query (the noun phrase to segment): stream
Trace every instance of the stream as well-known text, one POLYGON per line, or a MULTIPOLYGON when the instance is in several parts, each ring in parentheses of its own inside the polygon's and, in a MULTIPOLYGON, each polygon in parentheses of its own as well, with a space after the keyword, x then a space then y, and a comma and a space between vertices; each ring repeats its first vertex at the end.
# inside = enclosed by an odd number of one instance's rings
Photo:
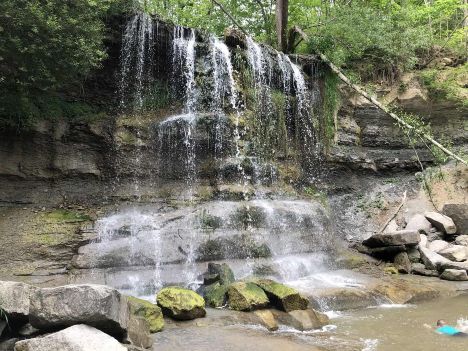
POLYGON ((392 351, 396 350, 421 351, 434 351, 439 350, 462 351, 468 350, 468 337, 451 337, 437 334, 434 330, 423 325, 428 324, 435 326, 435 321, 442 318, 452 325, 459 323, 467 327, 468 309, 468 295, 464 294, 455 297, 438 299, 416 305, 387 305, 351 311, 330 313, 331 324, 317 331, 300 332, 284 327, 275 332, 269 332, 262 327, 253 324, 242 325, 231 322, 230 311, 209 309, 207 319, 182 323, 172 323, 167 326, 166 330, 155 335, 155 344, 158 350, 182 350, 201 351, 230 350, 255 351, 259 350, 282 351, 322 350, 331 351, 392 351))

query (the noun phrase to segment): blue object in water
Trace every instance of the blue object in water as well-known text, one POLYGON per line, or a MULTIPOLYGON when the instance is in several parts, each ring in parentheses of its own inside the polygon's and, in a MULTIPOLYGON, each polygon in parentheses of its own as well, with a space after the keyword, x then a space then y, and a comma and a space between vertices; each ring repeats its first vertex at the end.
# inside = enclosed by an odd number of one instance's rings
POLYGON ((451 326, 447 325, 440 327, 436 329, 437 332, 445 335, 449 335, 452 336, 461 333, 459 330, 451 326))

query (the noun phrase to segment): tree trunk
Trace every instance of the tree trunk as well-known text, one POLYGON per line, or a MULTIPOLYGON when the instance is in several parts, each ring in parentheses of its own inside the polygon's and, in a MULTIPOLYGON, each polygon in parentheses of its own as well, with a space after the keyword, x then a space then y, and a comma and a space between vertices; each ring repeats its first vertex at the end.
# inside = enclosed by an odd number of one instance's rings
POLYGON ((288 47, 287 44, 287 34, 286 34, 288 22, 288 0, 276 0, 276 23, 277 37, 278 49, 282 50, 282 51, 286 52, 288 47))

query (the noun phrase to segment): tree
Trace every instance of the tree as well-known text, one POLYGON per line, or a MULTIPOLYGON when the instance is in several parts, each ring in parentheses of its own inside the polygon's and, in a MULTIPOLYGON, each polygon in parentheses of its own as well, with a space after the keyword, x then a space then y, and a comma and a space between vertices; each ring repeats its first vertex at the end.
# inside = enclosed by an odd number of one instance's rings
POLYGON ((288 21, 288 6, 289 8, 288 0, 276 0, 276 22, 277 42, 278 48, 286 53, 288 47, 286 31, 287 31, 288 21))

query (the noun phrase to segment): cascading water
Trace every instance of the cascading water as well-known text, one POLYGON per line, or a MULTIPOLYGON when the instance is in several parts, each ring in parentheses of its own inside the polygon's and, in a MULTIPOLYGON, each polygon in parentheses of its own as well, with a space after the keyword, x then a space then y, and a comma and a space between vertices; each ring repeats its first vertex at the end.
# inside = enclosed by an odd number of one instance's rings
MULTIPOLYGON (((173 185, 177 192, 174 197, 158 194, 157 203, 136 203, 119 213, 98 220, 99 239, 80 251, 82 265, 87 268, 86 256, 97 257, 93 267, 104 269, 115 266, 122 267, 122 278, 116 278, 117 272, 106 273, 109 280, 119 282, 122 289, 133 289, 137 295, 147 295, 162 285, 170 283, 192 285, 203 268, 199 261, 233 259, 233 268, 239 276, 251 274, 258 268, 257 260, 262 259, 275 270, 274 277, 284 280, 293 280, 321 269, 322 256, 315 253, 312 260, 308 254, 314 250, 321 251, 327 244, 323 234, 327 232, 327 219, 320 204, 300 200, 272 199, 271 188, 264 191, 256 188, 272 179, 275 172, 274 164, 255 147, 255 142, 262 143, 265 131, 278 119, 272 106, 272 94, 283 94, 286 98, 286 111, 300 123, 301 133, 307 133, 307 141, 313 137, 313 129, 307 130, 310 113, 310 92, 301 70, 286 55, 274 52, 247 38, 247 57, 253 83, 248 87, 242 86, 242 81, 235 81, 243 74, 234 70, 230 51, 226 44, 214 37, 196 42, 196 34, 193 30, 177 27, 163 27, 169 53, 165 62, 175 100, 183 102, 170 107, 179 111, 177 115, 167 116, 164 120, 155 113, 154 147, 158 149, 160 187, 173 185), (216 191, 223 186, 242 187, 242 196, 233 201, 229 198, 209 196, 202 198, 200 189, 207 184, 203 174, 203 166, 214 170, 213 159, 220 168, 233 159, 238 168, 236 175, 241 178, 210 178, 216 191), (253 89, 255 98, 254 106, 244 106, 249 104, 241 88, 253 89), (251 182, 255 188, 254 198, 246 191, 251 182), (247 118, 256 119, 252 126, 247 118), (291 106, 295 98, 295 109, 291 106)), ((153 41, 161 38, 154 33, 157 27, 148 16, 140 14, 129 20, 123 39, 121 84, 120 95, 122 107, 131 108, 138 112, 145 109, 145 94, 154 77, 155 70, 151 62, 155 54, 153 41)), ((134 154, 137 169, 142 157, 134 154)), ((134 190, 139 201, 139 186, 134 190)), ((237 58, 233 64, 239 70, 237 58)), ((134 119, 138 122, 139 116, 136 112, 134 119)), ((137 150, 141 151, 141 145, 137 142, 137 150)))

